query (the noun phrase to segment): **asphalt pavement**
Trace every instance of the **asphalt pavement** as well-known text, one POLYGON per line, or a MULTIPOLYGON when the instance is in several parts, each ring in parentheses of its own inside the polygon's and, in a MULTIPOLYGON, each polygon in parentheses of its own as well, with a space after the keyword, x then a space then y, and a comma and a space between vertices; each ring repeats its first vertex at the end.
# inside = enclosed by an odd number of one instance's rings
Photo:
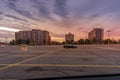
POLYGON ((54 77, 73 76, 89 75, 104 74, 115 74, 120 73, 120 45, 77 45, 77 48, 73 49, 64 49, 62 45, 57 45, 39 46, 30 46, 24 47, 18 46, 14 46, 6 45, 8 46, 4 46, 0 47, 0 79, 24 79, 41 78, 54 77))

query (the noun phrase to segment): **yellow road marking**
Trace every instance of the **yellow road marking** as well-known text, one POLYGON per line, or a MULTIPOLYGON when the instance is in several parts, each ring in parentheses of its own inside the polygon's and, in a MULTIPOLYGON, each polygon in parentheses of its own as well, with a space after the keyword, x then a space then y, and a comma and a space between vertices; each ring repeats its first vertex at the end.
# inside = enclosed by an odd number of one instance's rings
POLYGON ((30 56, 37 56, 35 55, 9 55, 9 57, 19 57, 30 56))
MULTIPOLYGON (((57 56, 62 57, 60 56, 65 57, 96 57, 98 56, 91 55, 85 56, 87 55, 75 55, 69 56, 71 55, 67 56, 69 55, 65 55, 59 54, 61 55, 49 55, 52 56, 57 56)), ((9 55, 9 57, 18 57, 31 56, 38 56, 36 55, 9 55)))
POLYGON ((120 68, 120 65, 93 65, 89 64, 91 65, 87 64, 86 65, 78 64, 15 64, 17 65, 11 64, 0 64, 0 66, 8 66, 12 65, 17 66, 30 67, 34 67, 32 66, 36 67, 34 66, 47 67, 87 67, 100 68, 120 68))
POLYGON ((49 55, 51 56, 64 57, 78 57, 82 58, 83 57, 88 57, 86 58, 93 57, 91 58, 95 57, 99 57, 97 56, 91 55, 85 56, 87 55, 65 55, 59 54, 61 55, 49 55))
POLYGON ((33 60, 38 58, 41 57, 54 53, 58 51, 61 51, 59 50, 55 51, 52 51, 48 53, 34 57, 21 61, 13 64, 11 64, 5 67, 1 68, 0 67, 0 71, 14 66, 21 64, 25 62, 33 60))

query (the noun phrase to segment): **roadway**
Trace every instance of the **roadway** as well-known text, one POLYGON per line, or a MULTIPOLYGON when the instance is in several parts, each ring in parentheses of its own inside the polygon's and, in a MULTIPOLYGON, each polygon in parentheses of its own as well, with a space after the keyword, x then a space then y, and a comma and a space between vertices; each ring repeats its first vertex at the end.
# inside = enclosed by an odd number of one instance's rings
POLYGON ((18 46, 4 46, 0 47, 0 79, 24 79, 39 78, 54 77, 73 76, 85 75, 104 74, 110 74, 119 73, 120 71, 120 45, 104 45, 98 46, 94 45, 88 46, 90 45, 84 45, 82 46, 76 46, 79 48, 75 49, 64 49, 63 46, 29 46, 26 48, 18 46))

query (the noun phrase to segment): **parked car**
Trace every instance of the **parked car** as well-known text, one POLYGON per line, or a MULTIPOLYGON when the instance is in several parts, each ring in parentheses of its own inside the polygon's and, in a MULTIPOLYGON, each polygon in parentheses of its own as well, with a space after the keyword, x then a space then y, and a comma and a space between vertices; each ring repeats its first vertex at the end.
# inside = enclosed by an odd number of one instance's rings
POLYGON ((78 47, 71 44, 67 44, 62 47, 64 48, 76 48, 78 47))

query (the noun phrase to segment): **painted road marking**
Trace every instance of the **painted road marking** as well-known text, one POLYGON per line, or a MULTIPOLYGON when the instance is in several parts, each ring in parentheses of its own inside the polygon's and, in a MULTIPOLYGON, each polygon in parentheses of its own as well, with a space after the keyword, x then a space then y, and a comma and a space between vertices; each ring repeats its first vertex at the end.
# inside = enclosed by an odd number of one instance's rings
POLYGON ((13 64, 0 64, 0 66, 9 66, 13 65, 14 66, 27 67, 33 67, 37 66, 42 67, 86 67, 99 68, 120 68, 120 65, 96 65, 88 64, 84 65, 80 64, 15 64, 17 65, 13 64))
POLYGON ((0 67, 0 71, 4 70, 11 67, 21 64, 25 62, 26 62, 39 58, 47 55, 52 54, 58 51, 61 51, 63 49, 55 51, 50 51, 50 52, 45 54, 33 57, 22 61, 12 64, 9 65, 5 67, 1 68, 0 67))
POLYGON ((53 56, 56 57, 56 56, 59 57, 76 57, 85 58, 83 57, 88 58, 95 58, 99 56, 93 55, 65 55, 59 54, 61 55, 49 55, 53 57, 53 56))
POLYGON ((9 57, 21 57, 32 56, 37 56, 35 55, 9 55, 9 57))

